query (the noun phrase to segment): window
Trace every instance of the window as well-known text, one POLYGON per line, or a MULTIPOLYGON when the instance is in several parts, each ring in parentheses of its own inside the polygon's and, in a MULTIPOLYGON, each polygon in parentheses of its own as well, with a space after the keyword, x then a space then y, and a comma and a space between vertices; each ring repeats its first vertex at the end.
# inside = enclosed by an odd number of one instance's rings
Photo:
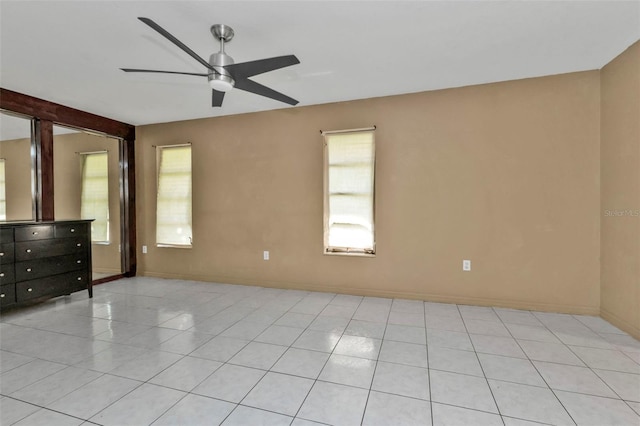
POLYGON ((177 246, 190 247, 192 243, 192 189, 191 166, 191 145, 180 145, 176 146, 157 147, 158 180, 156 216, 156 245, 161 246, 177 246))
POLYGON ((104 152, 80 153, 82 160, 81 215, 81 219, 95 219, 91 223, 91 234, 92 242, 101 243, 109 243, 109 201, 108 168, 108 155, 106 151, 104 152))
POLYGON ((375 254, 374 221, 374 186, 375 154, 374 131, 370 130, 335 132, 324 132, 325 143, 324 168, 325 177, 324 182, 324 244, 326 253, 348 253, 375 254))
POLYGON ((6 220, 6 202, 5 181, 5 160, 0 158, 0 220, 6 220))

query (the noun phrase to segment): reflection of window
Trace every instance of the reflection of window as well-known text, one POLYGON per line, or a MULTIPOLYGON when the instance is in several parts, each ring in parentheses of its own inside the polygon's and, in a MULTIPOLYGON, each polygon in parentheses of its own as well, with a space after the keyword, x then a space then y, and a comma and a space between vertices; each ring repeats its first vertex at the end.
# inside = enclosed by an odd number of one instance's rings
POLYGON ((5 160, 0 158, 0 220, 6 220, 6 202, 5 181, 5 160))
POLYGON ((82 159, 82 181, 81 204, 81 219, 95 219, 91 224, 91 234, 93 242, 101 242, 105 243, 109 242, 109 215, 108 182, 108 159, 107 152, 97 152, 93 153, 81 153, 82 159))
POLYGON ((372 129, 365 131, 333 132, 325 133, 324 173, 325 177, 324 203, 325 207, 324 222, 324 237, 325 253, 375 253, 374 226, 374 184, 375 154, 374 133, 372 129))
POLYGON ((191 246, 192 240, 192 195, 191 162, 191 145, 186 145, 157 147, 158 180, 156 218, 156 245, 191 246))

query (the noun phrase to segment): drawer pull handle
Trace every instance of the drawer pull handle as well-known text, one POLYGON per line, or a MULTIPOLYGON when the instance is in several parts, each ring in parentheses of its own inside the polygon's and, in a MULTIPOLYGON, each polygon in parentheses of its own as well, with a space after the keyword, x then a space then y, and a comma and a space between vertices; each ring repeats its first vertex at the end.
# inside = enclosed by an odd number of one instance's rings
POLYGON ((38 235, 38 232, 37 231, 33 231, 32 234, 33 235, 38 235))
POLYGON ((26 272, 31 272, 32 270, 32 268, 28 268, 27 267, 26 272))
POLYGON ((81 247, 83 245, 81 243, 77 243, 77 247, 81 247))
POLYGON ((76 231, 74 230, 76 229, 72 228, 71 227, 70 232, 74 233, 76 231))
POLYGON ((5 273, 0 273, 0 277, 4 277, 5 275, 5 273))
POLYGON ((6 254, 4 252, 0 252, 0 257, 4 256, 6 254))
POLYGON ((30 249, 26 249, 26 251, 25 249, 26 253, 30 253, 33 251, 30 249))
POLYGON ((0 293, 0 298, 5 298, 5 294, 3 292, 1 295, 0 293))
POLYGON ((32 288, 27 288, 29 289, 26 291, 31 292, 34 290, 32 288))
POLYGON ((76 262, 77 264, 81 264, 83 262, 81 260, 77 260, 76 262))
POLYGON ((80 277, 77 278, 78 281, 82 281, 82 278, 80 277))

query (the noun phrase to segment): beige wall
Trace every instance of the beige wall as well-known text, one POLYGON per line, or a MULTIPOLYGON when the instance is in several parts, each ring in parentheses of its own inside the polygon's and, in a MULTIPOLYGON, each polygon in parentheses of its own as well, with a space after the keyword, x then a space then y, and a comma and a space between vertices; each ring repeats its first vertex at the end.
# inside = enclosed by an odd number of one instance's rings
POLYGON ((601 304, 602 316, 640 339, 640 42, 637 42, 601 70, 601 207, 601 304))
POLYGON ((119 248, 120 240, 119 147, 119 141, 116 139, 82 133, 72 133, 74 134, 55 135, 54 140, 54 213, 56 219, 79 219, 81 215, 81 185, 82 167, 79 152, 108 151, 109 195, 110 244, 92 244, 92 257, 93 271, 98 273, 117 274, 121 272, 121 264, 119 248))
POLYGON ((599 313, 600 174, 599 155, 599 71, 593 71, 462 88, 234 116, 137 127, 136 151, 137 179, 138 243, 149 245, 149 253, 138 257, 138 272, 144 275, 400 297, 595 314, 599 313), (322 201, 322 141, 319 131, 365 127, 377 125, 376 205, 377 253, 375 258, 323 256, 322 201), (192 249, 155 248, 156 163, 154 145, 193 143, 193 208, 194 242, 192 249), (473 271, 461 272, 462 259, 472 259, 473 271), (262 261, 262 250, 270 250, 272 260, 262 261))
POLYGON ((30 220, 33 218, 32 201, 32 192, 31 181, 32 177, 31 166, 31 143, 30 139, 18 139, 12 140, 0 141, 0 158, 5 159, 5 185, 6 207, 7 220, 30 220))

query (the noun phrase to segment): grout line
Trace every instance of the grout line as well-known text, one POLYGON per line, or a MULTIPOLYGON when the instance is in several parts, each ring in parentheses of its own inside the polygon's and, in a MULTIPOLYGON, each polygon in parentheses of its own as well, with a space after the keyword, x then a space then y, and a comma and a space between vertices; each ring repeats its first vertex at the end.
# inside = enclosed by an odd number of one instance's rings
MULTIPOLYGON (((325 304, 323 309, 317 314, 307 314, 310 315, 315 315, 313 320, 310 321, 308 325, 304 328, 302 332, 287 348, 268 370, 265 373, 262 377, 247 393, 240 401, 237 405, 227 416, 223 421, 223 422, 236 410, 238 406, 240 406, 242 402, 251 392, 262 380, 271 370, 277 363, 287 351, 293 347, 292 345, 306 332, 313 323, 319 316, 322 311, 327 307, 336 296, 336 294, 334 294, 332 298, 325 304)), ((290 310, 296 307, 299 303, 303 301, 306 296, 305 296, 281 315, 278 319, 276 319, 272 325, 287 314, 288 313, 301 313, 299 312, 292 311, 290 310)), ((294 418, 296 417, 311 391, 311 390, 317 381, 317 377, 316 379, 309 389, 307 393, 296 413, 293 417, 292 421, 292 423, 294 418)), ((327 361, 325 361, 325 365, 331 355, 331 354, 339 342, 339 340, 333 348, 332 351, 327 359, 327 361)), ((253 340, 248 343, 245 347, 250 343, 254 341, 255 340, 253 340)), ((295 349, 302 349, 300 348, 293 348, 295 349)), ((224 363, 227 365, 228 361, 224 363)), ((233 357, 228 360, 230 361, 233 357)), ((279 374, 284 374, 282 373, 276 373, 279 374)), ((233 365, 235 364, 230 364, 233 365)))
MULTIPOLYGON (((628 403, 599 375, 595 372, 593 368, 586 363, 579 355, 572 350, 571 346, 566 345, 571 352, 585 363, 586 368, 588 368, 592 373, 594 375, 608 388, 621 400, 625 402, 634 413, 636 411, 631 408, 628 403)), ((611 371, 626 374, 633 374, 635 373, 624 372, 616 370, 611 370, 600 368, 600 370, 607 371, 611 371)), ((584 395, 587 395, 604 398, 613 399, 617 398, 613 398, 599 395, 588 394, 584 395)), ((585 393, 577 392, 573 393, 583 394, 585 393)), ((570 391, 564 391, 567 392, 572 392, 570 391)))
MULTIPOLYGON (((291 422, 288 424, 291 424, 295 419, 295 417, 288 414, 286 414, 279 412, 274 411, 263 408, 255 407, 256 406, 245 405, 241 403, 234 403, 236 406, 224 419, 220 424, 219 422, 220 425, 233 414, 231 413, 235 412, 239 407, 250 408, 248 409, 263 411, 269 413, 276 414, 280 416, 287 417, 291 418, 291 422)), ((216 398, 211 398, 214 399, 216 398)))
MULTIPOLYGON (((184 392, 184 395, 177 401, 173 404, 171 405, 150 422, 149 425, 153 424, 155 422, 169 411, 178 404, 189 395, 189 393, 182 391, 180 392, 184 392)), ((144 382, 147 383, 149 382, 144 382)), ((159 385, 154 385, 157 386, 159 385)))
MULTIPOLYGON (((245 395, 236 405, 222 421, 222 423, 233 414, 240 405, 242 401, 246 398, 257 385, 266 375, 268 372, 267 370, 263 375, 245 395)), ((237 352, 233 355, 219 367, 216 371, 217 371, 225 365, 236 365, 234 364, 230 364, 229 361, 250 344, 255 340, 251 340, 246 344, 237 352)), ((271 325, 273 325, 287 314, 294 313, 290 311, 307 296, 304 296, 297 302, 291 307, 276 319, 271 325)), ((296 340, 307 330, 309 325, 317 318, 317 314, 312 321, 310 321, 306 328, 300 334, 296 340)), ((284 355, 291 346, 290 344, 287 348, 274 364, 272 366, 276 364, 279 359, 284 355)), ((201 384, 215 373, 215 371, 200 383, 201 384)), ((264 370, 259 369, 263 372, 264 370)), ((246 365, 242 367, 247 367, 246 365)), ((252 368, 251 366, 247 368, 252 368)), ((295 341, 291 344, 295 343, 295 341)))
POLYGON ((541 422, 541 421, 534 420, 512 416, 500 415, 493 412, 486 411, 473 408, 455 405, 455 404, 439 402, 434 402, 435 404, 458 408, 486 414, 497 415, 501 416, 501 418, 509 418, 521 420, 534 424, 540 424, 542 425, 557 426, 550 423, 541 422))
POLYGON ((10 424, 15 424, 19 422, 36 413, 42 409, 53 412, 57 413, 80 420, 84 422, 88 422, 88 420, 66 413, 49 408, 36 404, 29 402, 13 397, 6 395, 2 397, 11 399, 34 406, 39 408, 39 409, 15 421, 10 424))
MULTIPOLYGON (((337 342, 336 342, 319 372, 317 377, 313 381, 313 382, 308 391, 297 410, 293 418, 295 420, 314 387, 318 381, 318 379, 322 373, 333 353, 335 349, 338 345, 344 334, 344 332, 348 327, 351 320, 350 318, 346 326, 337 342)), ((353 316, 357 310, 361 305, 365 297, 361 297, 360 301, 354 312, 353 316)), ((310 322, 306 329, 299 335, 301 336, 316 319, 310 322)), ((334 300, 337 295, 336 295, 330 300, 334 300)), ((319 318, 317 317, 321 314, 317 314, 315 318, 319 318)), ((332 303, 330 302, 326 306, 332 303)), ((292 345, 296 342, 294 341, 292 345)), ((290 344, 290 348, 292 347, 290 344)))
MULTIPOLYGON (((244 316, 232 323, 226 328, 219 333, 211 335, 211 338, 196 347, 187 354, 178 353, 178 354, 172 353, 180 358, 156 374, 151 378, 143 382, 138 381, 140 384, 118 399, 100 410, 95 415, 105 410, 146 383, 150 383, 152 379, 172 367, 186 357, 191 355, 195 351, 210 342, 217 337, 224 337, 220 336, 229 329, 266 306, 273 301, 277 300, 276 296, 272 299, 270 296, 268 301, 253 307, 253 301, 249 299, 256 298, 255 290, 259 291, 266 288, 253 286, 249 286, 246 291, 232 291, 225 293, 211 292, 209 293, 218 295, 212 299, 212 301, 221 298, 227 297, 226 301, 233 300, 232 304, 206 317, 207 320, 212 318, 226 311, 228 312, 232 312, 235 305, 244 301, 247 305, 241 304, 242 309, 251 309, 244 316)), ((45 309, 39 310, 36 307, 23 315, 16 315, 15 319, 19 320, 31 317, 38 318, 53 313, 59 313, 64 316, 74 317, 78 317, 82 319, 87 318, 111 321, 118 323, 137 325, 141 325, 141 324, 118 320, 110 320, 103 318, 89 316, 73 312, 67 315, 64 310, 65 306, 60 306, 48 304, 45 309)), ((327 294, 332 294, 332 298, 326 298, 308 299, 309 300, 313 301, 312 305, 319 304, 323 304, 323 308, 316 314, 309 314, 314 316, 313 320, 305 327, 298 337, 292 343, 287 346, 264 342, 257 342, 260 343, 284 347, 286 348, 285 350, 268 370, 257 369, 264 372, 264 374, 258 383, 270 372, 287 375, 295 377, 301 377, 294 374, 274 372, 270 370, 284 355, 288 350, 295 347, 292 346, 303 333, 308 330, 312 323, 316 320, 321 317, 321 313, 335 300, 338 295, 331 293, 327 294)), ((386 299, 391 301, 391 305, 381 305, 388 309, 387 314, 387 320, 385 323, 383 335, 382 339, 380 339, 380 349, 376 358, 376 363, 371 381, 362 419, 366 413, 369 397, 372 391, 372 385, 376 373, 381 351, 385 342, 392 342, 392 340, 385 338, 389 324, 389 319, 393 310, 393 299, 386 299)), ((297 415, 310 393, 310 392, 318 381, 326 382, 318 379, 323 370, 326 366, 329 359, 334 353, 340 342, 345 335, 346 330, 353 319, 354 316, 363 304, 365 297, 361 297, 358 305, 348 321, 346 326, 342 331, 338 340, 332 349, 323 366, 315 380, 297 411, 296 414, 297 415)), ((80 339, 90 341, 103 341, 96 339, 97 335, 85 336, 80 336, 73 334, 68 334, 64 332, 41 329, 12 323, 4 321, 5 319, 0 316, 0 322, 5 323, 14 327, 20 327, 29 330, 33 330, 50 333, 56 333, 61 335, 74 337, 80 339)), ((71 364, 66 364, 39 358, 28 357, 33 359, 24 364, 15 367, 7 371, 7 372, 25 365, 37 359, 40 360, 60 364, 64 366, 63 370, 69 367, 80 368, 77 365, 101 353, 106 351, 111 348, 107 348, 83 358, 83 359, 77 363, 71 364)), ((299 304, 303 302, 310 296, 316 294, 325 294, 320 292, 305 292, 304 296, 299 296, 299 300, 291 306, 274 321, 269 324, 268 328, 274 325, 278 320, 288 313, 303 313, 291 311, 299 304)), ((141 297, 151 299, 156 299, 161 300, 164 296, 148 296, 137 293, 110 293, 106 291, 103 293, 117 295, 126 299, 141 297)), ((514 338, 513 334, 507 325, 512 323, 505 322, 497 313, 494 308, 493 311, 498 317, 500 325, 501 323, 505 327, 518 346, 522 350, 519 340, 514 338)), ((101 374, 95 379, 66 394, 58 399, 64 398, 67 395, 76 391, 98 379, 107 375, 117 377, 119 377, 108 372, 98 371, 97 372, 101 374)), ((566 409, 555 393, 553 389, 551 389, 546 381, 542 376, 535 365, 529 357, 527 353, 523 351, 525 357, 534 367, 547 386, 552 392, 566 411, 566 409)), ((600 378, 603 383, 611 389, 618 398, 610 397, 605 397, 598 395, 592 395, 594 396, 602 398, 608 398, 614 400, 623 400, 629 408, 635 413, 633 409, 626 400, 622 399, 604 380, 600 378)), ((133 309, 141 309, 156 310, 169 309, 171 308, 166 306, 162 307, 147 308, 146 306, 138 306, 134 304, 130 304, 125 301, 125 305, 133 309)), ((427 341, 427 368, 429 375, 429 387, 431 410, 431 416, 433 422, 433 404, 431 392, 430 373, 431 368, 429 367, 428 360, 428 339, 427 341)), ((635 363, 638 363, 613 343, 613 349, 593 348, 585 345, 585 348, 595 349, 610 350, 621 353, 635 363)), ((153 348, 133 346, 125 344, 125 346, 129 346, 141 349, 147 353, 150 351, 154 351, 167 352, 159 349, 159 345, 153 348)), ((153 326, 145 325, 148 329, 129 337, 130 339, 153 328, 168 329, 171 328, 161 327, 161 325, 167 321, 164 322, 153 326)), ((426 323, 427 311, 426 307, 423 302, 423 318, 425 322, 425 338, 427 338, 429 331, 426 323)), ((200 383, 204 382, 220 368, 226 364, 235 365, 229 362, 235 354, 229 360, 220 363, 220 366, 204 379, 200 381, 200 383)), ((592 329, 587 325, 583 323, 573 315, 572 318, 582 324, 587 329, 593 332, 600 338, 604 339, 599 332, 592 329)), ((483 373, 484 377, 488 384, 488 379, 485 373, 472 340, 470 341, 483 373)), ((459 316, 463 321, 466 332, 466 336, 470 336, 459 306, 455 305, 459 316)), ((557 334, 547 326, 547 324, 540 321, 542 326, 538 325, 534 327, 542 328, 555 335, 557 334)), ((584 347, 581 345, 569 345, 561 341, 560 344, 561 344, 575 354, 572 347, 584 347)), ((188 330, 177 330, 179 333, 166 340, 167 341, 179 336, 182 332, 194 332, 193 327, 188 330)), ((175 299, 176 303, 182 307, 186 306, 187 299, 175 299)), ((264 331, 256 337, 248 341, 236 354, 241 351, 250 343, 256 342, 256 338, 260 336, 264 331)), ((168 320, 174 319, 188 312, 183 309, 176 309, 176 311, 180 311, 180 313, 168 320)), ((87 301, 83 299, 79 301, 73 301, 68 305, 80 306, 79 302, 85 303, 87 301)), ((23 389, 49 377, 57 372, 52 373, 52 374, 42 378, 35 382, 23 387, 23 389)), ((132 361, 144 355, 145 354, 141 354, 119 365, 122 365, 132 361)), ((498 412, 500 410, 490 385, 488 385, 498 409, 498 412)), ((185 395, 176 402, 177 405, 184 397, 190 394, 197 395, 191 392, 185 392, 185 395)), ((174 404, 158 416, 160 417, 176 405, 174 404)), ((512 382, 501 380, 505 382, 514 383, 525 386, 536 386, 513 382, 512 382)), ((144 281, 141 286, 143 290, 149 283, 144 281)), ((594 374, 596 374, 593 368, 587 365, 586 367, 594 374)), ((580 392, 566 391, 583 395, 590 395, 592 394, 584 394, 580 392)), ((239 406, 243 404, 233 403, 237 406, 232 410, 230 414, 239 406)), ((119 343, 104 341, 105 343, 121 345, 119 343)), ((166 388, 174 389, 168 386, 158 385, 152 384, 155 386, 162 386, 166 388)), ((40 406, 26 401, 24 402, 37 407, 40 406)), ((20 401, 22 401, 14 397, 7 396, 8 398, 20 401)), ((526 311, 531 313, 537 319, 539 319, 534 312, 526 311)), ((284 294, 287 290, 280 290, 279 294, 284 294)), ((476 376, 454 372, 456 374, 469 375, 467 376, 478 377, 476 376)), ((392 362, 393 364, 402 365, 408 365, 406 364, 392 362)), ((314 351, 311 349, 297 348, 303 350, 314 351)), ((339 318, 341 317, 323 316, 329 318, 339 318)), ((551 363, 561 365, 566 365, 561 363, 549 362, 551 363)), ((491 354, 494 356, 503 356, 508 357, 510 356, 491 354)), ((601 369, 608 371, 619 371, 617 370, 601 369)), ((336 385, 347 386, 351 386, 338 383, 336 385)), ((270 411, 254 407, 250 407, 265 411, 270 411)), ((370 321, 356 319, 359 321, 369 322, 370 321)), ((352 306, 350 305, 334 305, 337 306, 352 306)), ((388 394, 395 395, 395 394, 388 392, 383 392, 388 394)), ((245 340, 232 337, 229 337, 238 340, 245 340)), ((543 341, 535 340, 533 341, 547 343, 543 341)), ((636 373, 621 372, 621 373, 632 374, 636 373)), ((473 410, 473 409, 466 407, 460 407, 463 408, 473 410)), ((20 353, 14 352, 19 355, 26 356, 20 353)), ((96 371, 91 369, 87 368, 88 371, 96 371)), ((524 326, 530 326, 532 325, 521 324, 524 326)), ((322 351, 315 351, 316 352, 327 353, 322 351)), ((523 359, 521 358, 511 357, 515 359, 523 359)), ((246 368, 254 368, 252 367, 242 366, 246 368)), ((526 341, 531 339, 520 339, 526 341)), ((135 380, 127 377, 128 380, 135 380)), ((68 414, 60 412, 61 414, 68 415, 68 414)), ((10 353, 15 353, 11 351, 6 351, 10 353)), ((203 397, 212 398, 205 395, 203 397)), ((286 415, 282 413, 278 413, 276 414, 286 415)), ((99 304, 104 304, 104 302, 100 302, 99 304)), ((210 334, 205 332, 204 334, 208 335, 210 334)), ((209 358, 200 358, 204 360, 209 358)), ((414 399, 421 400, 418 398, 411 398, 414 399)), ((401 342, 404 343, 412 343, 410 342, 401 342)), ((64 325, 64 321, 62 321, 63 327, 64 325)), ((456 348, 449 348, 454 349, 461 350, 456 348)), ((308 377, 304 377, 305 379, 309 379, 308 377)), ((448 406, 452 404, 444 404, 448 406)), ((45 407, 40 407, 43 408, 50 410, 45 407)), ((358 387, 354 386, 356 388, 363 389, 358 387)), ((178 389, 178 391, 183 392, 183 391, 178 389)), ((186 287, 186 285, 179 288, 186 287)), ((580 359, 581 359, 577 354, 576 355, 580 359)), ((250 390, 247 395, 252 391, 250 390)), ((171 299, 172 303, 174 299, 171 299)), ((356 358, 360 358, 357 355, 356 358)), ((398 395, 405 397, 404 395, 398 395)))
POLYGON ((430 409, 431 425, 435 424, 434 423, 433 410, 433 398, 431 386, 431 372, 429 360, 429 343, 428 339, 429 333, 427 325, 427 309, 425 304, 423 301, 423 315, 425 326, 425 339, 427 351, 427 367, 428 381, 429 399, 430 409))
MULTIPOLYGON (((554 396, 559 403, 563 408, 571 420, 577 425, 577 423, 554 391, 549 385, 547 381, 544 377, 540 372, 538 368, 533 361, 522 347, 519 342, 512 334, 510 330, 508 330, 511 336, 524 354, 527 358, 527 359, 547 386, 554 396)), ((543 323, 546 329, 551 332, 551 330, 543 323)))
MULTIPOLYGON (((492 389, 485 374, 484 369, 478 355, 477 351, 475 350, 475 346, 472 339, 469 338, 470 341, 475 353, 476 359, 480 367, 487 386, 489 389, 493 400, 503 425, 505 425, 505 422, 498 404, 492 389)), ((457 307, 467 334, 469 334, 466 323, 459 306, 457 305, 457 307)), ((492 308, 492 312, 497 316, 497 315, 492 308)))
POLYGON ((378 366, 380 355, 382 351, 384 343, 384 336, 386 335, 387 329, 393 306, 393 299, 391 299, 391 303, 388 310, 387 314, 387 318, 385 322, 383 334, 380 340, 380 346, 375 362, 374 370, 371 379, 371 383, 370 383, 361 419, 360 424, 363 424, 365 416, 367 411, 369 400, 372 390, 373 382, 374 382, 378 366))

